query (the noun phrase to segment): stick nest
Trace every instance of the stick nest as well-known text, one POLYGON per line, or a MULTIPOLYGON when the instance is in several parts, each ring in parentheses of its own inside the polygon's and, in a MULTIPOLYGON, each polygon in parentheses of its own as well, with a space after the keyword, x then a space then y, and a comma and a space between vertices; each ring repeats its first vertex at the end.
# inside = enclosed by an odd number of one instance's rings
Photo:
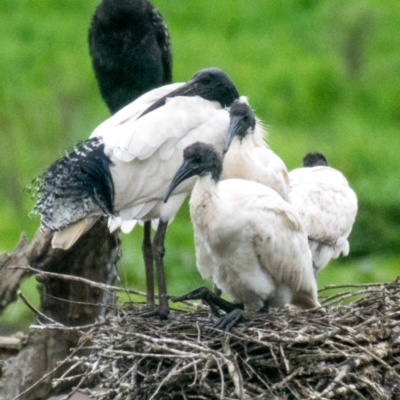
POLYGON ((131 306, 126 305, 117 310, 117 314, 91 327, 81 338, 81 347, 87 351, 73 357, 72 366, 66 374, 52 382, 56 385, 71 379, 78 379, 79 383, 75 389, 84 392, 97 399, 258 399, 400 399, 400 279, 392 283, 355 286, 357 290, 319 298, 325 308, 294 313, 289 307, 247 319, 229 334, 214 329, 206 308, 200 305, 195 311, 172 311, 170 320, 164 321, 140 318, 131 306), (358 299, 349 305, 337 305, 353 295, 358 299), (80 389, 94 383, 99 383, 96 389, 80 389))

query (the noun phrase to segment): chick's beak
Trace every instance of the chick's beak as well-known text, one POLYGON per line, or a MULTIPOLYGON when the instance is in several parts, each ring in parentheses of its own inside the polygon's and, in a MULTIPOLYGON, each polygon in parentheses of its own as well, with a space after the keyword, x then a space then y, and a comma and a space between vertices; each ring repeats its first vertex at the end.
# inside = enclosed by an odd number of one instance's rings
POLYGON ((168 188, 165 194, 164 198, 164 202, 165 204, 168 200, 173 191, 180 183, 196 174, 195 169, 191 162, 186 160, 184 160, 179 169, 175 175, 168 188))

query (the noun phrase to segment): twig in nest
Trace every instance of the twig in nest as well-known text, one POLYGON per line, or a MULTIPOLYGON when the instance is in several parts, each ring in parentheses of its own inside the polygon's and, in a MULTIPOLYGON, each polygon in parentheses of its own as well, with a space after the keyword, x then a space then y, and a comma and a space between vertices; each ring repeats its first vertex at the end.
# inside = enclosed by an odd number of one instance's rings
POLYGON ((29 302, 20 290, 19 289, 17 293, 18 295, 26 306, 35 314, 39 317, 40 317, 58 326, 63 327, 63 325, 62 324, 47 316, 38 310, 32 305, 29 302))
MULTIPOLYGON (((74 357, 74 362, 87 367, 81 376, 99 377, 105 392, 93 392, 93 396, 100 400, 115 398, 125 399, 130 395, 139 400, 158 399, 166 400, 275 398, 284 399, 330 399, 346 400, 375 398, 384 399, 400 397, 400 313, 399 308, 400 284, 397 282, 383 285, 362 286, 351 294, 361 298, 349 305, 332 307, 326 306, 325 311, 316 310, 294 313, 287 309, 272 310, 270 314, 261 315, 245 322, 229 334, 212 329, 212 322, 206 319, 208 312, 202 309, 193 312, 172 310, 170 320, 142 319, 122 306, 116 316, 111 316, 83 336, 83 340, 90 340, 90 352, 74 357)), ((338 298, 336 294, 326 300, 334 302, 338 298)))
POLYGON ((27 266, 28 267, 14 267, 17 269, 21 269, 28 270, 42 276, 51 277, 66 280, 74 281, 83 283, 88 285, 94 287, 107 291, 114 292, 121 291, 125 291, 128 293, 138 295, 146 298, 146 293, 136 290, 128 288, 124 289, 120 287, 116 286, 107 285, 99 282, 92 281, 88 279, 76 276, 44 271, 27 266))

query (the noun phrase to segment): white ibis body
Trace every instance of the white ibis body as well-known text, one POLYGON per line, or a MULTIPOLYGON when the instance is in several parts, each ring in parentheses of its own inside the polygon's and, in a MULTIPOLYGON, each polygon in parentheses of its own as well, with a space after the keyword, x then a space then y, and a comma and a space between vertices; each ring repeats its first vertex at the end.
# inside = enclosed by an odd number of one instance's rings
POLYGON ((211 278, 218 287, 229 294, 235 303, 242 304, 254 311, 262 309, 266 301, 275 306, 292 303, 302 308, 311 308, 319 305, 317 297, 317 287, 313 273, 311 255, 308 245, 306 231, 298 213, 271 188, 252 181, 236 179, 220 180, 222 169, 222 160, 217 151, 210 145, 202 143, 196 143, 185 149, 183 162, 166 194, 165 200, 185 181, 195 175, 199 176, 190 197, 190 213, 194 229, 197 266, 203 278, 211 278))
POLYGON ((266 134, 261 123, 256 118, 245 97, 240 97, 240 99, 235 100, 230 108, 230 125, 225 146, 224 166, 222 175, 222 179, 229 178, 237 178, 254 181, 270 187, 276 191, 284 200, 288 200, 289 188, 289 179, 287 169, 284 163, 267 145, 265 141, 266 134))
POLYGON ((315 275, 333 258, 338 258, 342 253, 345 257, 349 252, 349 245, 348 238, 355 220, 357 212, 357 196, 349 186, 347 180, 341 172, 328 166, 325 157, 320 153, 308 153, 304 158, 304 167, 290 171, 290 201, 292 205, 299 213, 304 222, 308 234, 309 244, 313 258, 313 264, 315 275))
POLYGON ((172 82, 172 58, 169 34, 162 17, 155 7, 147 0, 102 0, 95 10, 89 31, 89 48, 93 67, 102 97, 113 114, 149 90, 172 82))
MULTIPOLYGON (((77 147, 73 152, 54 163, 38 180, 39 199, 34 208, 41 214, 41 228, 56 231, 52 243, 54 247, 69 248, 94 222, 101 215, 118 216, 127 222, 133 219, 148 221, 154 218, 160 218, 160 226, 153 247, 159 281, 160 309, 168 310, 163 264, 164 238, 168 221, 173 217, 194 185, 194 179, 184 182, 175 192, 168 204, 163 204, 163 196, 182 160, 182 152, 185 147, 199 140, 204 140, 214 145, 222 153, 230 116, 225 109, 239 96, 234 85, 224 73, 216 68, 199 71, 187 84, 175 85, 176 89, 159 99, 143 112, 143 101, 139 97, 140 116, 133 105, 127 106, 97 128, 90 139, 77 147)), ((153 97, 146 94, 147 101, 153 97)), ((145 266, 147 274, 150 263, 145 266)), ((152 305, 154 300, 148 299, 152 305)), ((165 91, 161 88, 155 91, 165 91)))

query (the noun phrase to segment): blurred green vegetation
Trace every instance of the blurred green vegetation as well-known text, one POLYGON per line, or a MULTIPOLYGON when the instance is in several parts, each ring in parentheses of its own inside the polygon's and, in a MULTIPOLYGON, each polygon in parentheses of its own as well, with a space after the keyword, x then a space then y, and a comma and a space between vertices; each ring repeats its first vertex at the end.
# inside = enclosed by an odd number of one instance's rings
MULTIPOLYGON (((399 273, 400 233, 400 72, 400 3, 396 0, 284 0, 277 2, 257 0, 153 0, 169 26, 174 54, 174 81, 186 81, 196 70, 216 65, 226 71, 236 83, 241 94, 247 95, 258 115, 269 126, 269 144, 285 161, 289 169, 297 167, 306 151, 317 150, 325 153, 331 165, 343 171, 359 196, 359 213, 351 238, 351 257, 331 263, 319 276, 319 285, 393 280, 399 273)), ((38 218, 27 218, 33 202, 22 189, 52 162, 79 141, 87 138, 93 129, 110 115, 100 97, 88 54, 87 33, 90 20, 98 0, 2 0, 0 15, 0 130, 1 134, 0 169, 0 252, 13 250, 23 230, 31 239, 39 224, 38 218)), ((203 283, 195 267, 192 232, 186 204, 168 230, 166 259, 169 292, 181 293, 203 283)), ((123 237, 123 259, 119 266, 122 280, 138 289, 144 290, 143 267, 141 255, 141 229, 137 228, 133 234, 123 237)), ((29 311, 17 304, 10 306, 0 323, 23 327, 29 322, 29 311)), ((22 287, 27 297, 37 305, 34 278, 22 287)))

